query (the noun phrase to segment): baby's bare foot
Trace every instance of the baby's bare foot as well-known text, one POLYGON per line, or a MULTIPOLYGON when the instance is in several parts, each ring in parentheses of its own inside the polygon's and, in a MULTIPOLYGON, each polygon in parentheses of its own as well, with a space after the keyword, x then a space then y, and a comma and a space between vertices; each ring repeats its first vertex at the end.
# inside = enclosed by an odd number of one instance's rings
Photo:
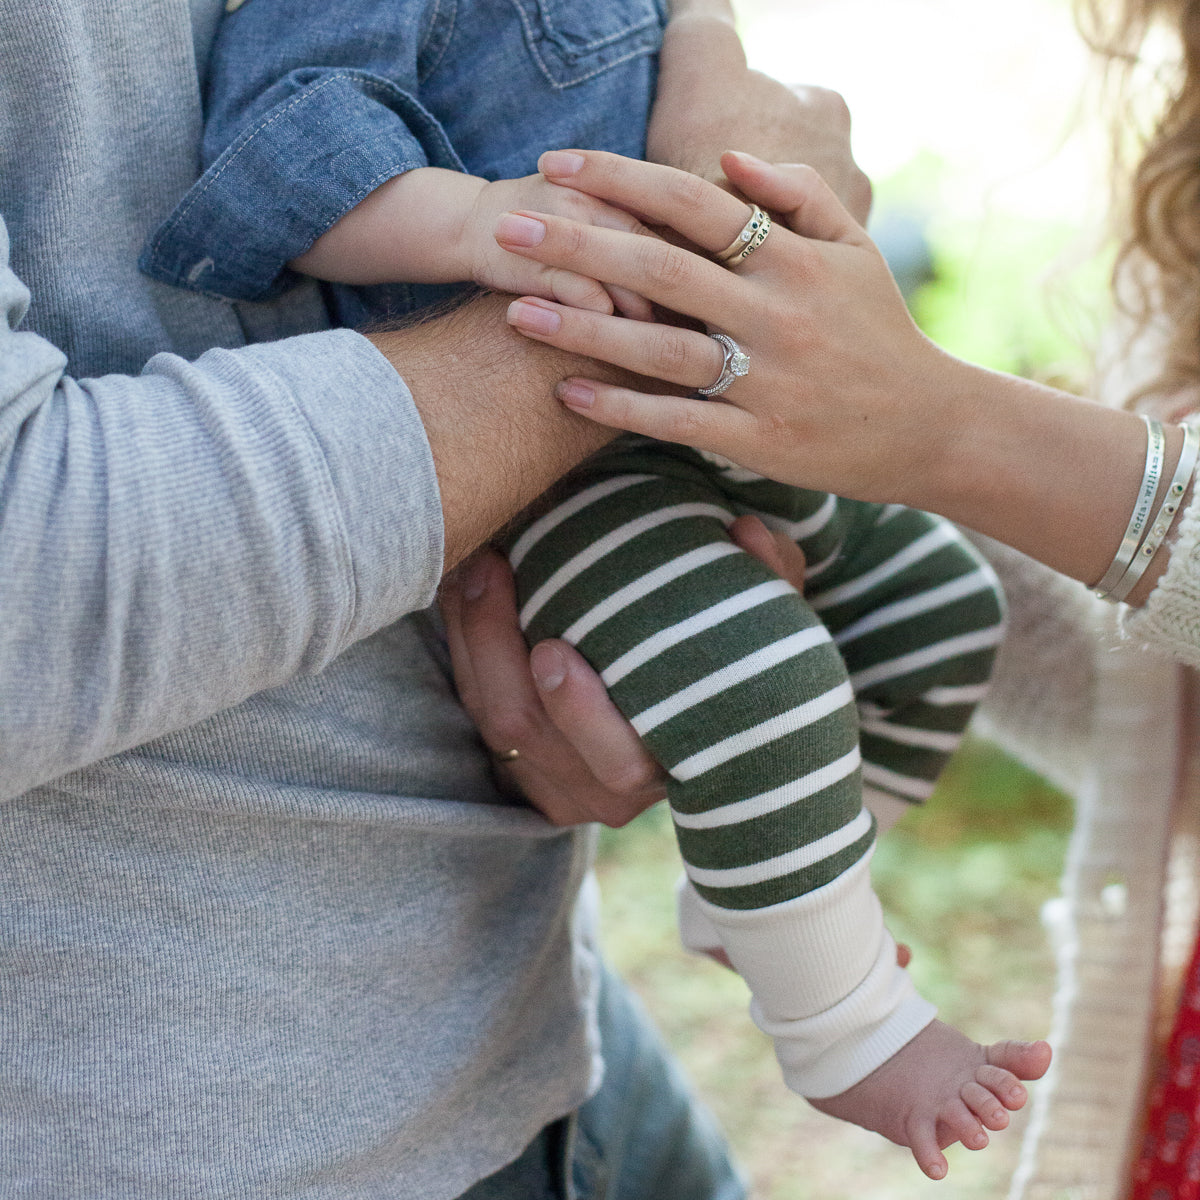
POLYGON ((1051 1052, 1048 1043, 1007 1041, 984 1047, 936 1019, 864 1080, 837 1096, 809 1101, 821 1111, 869 1129, 910 1148, 920 1168, 932 1179, 942 1179, 949 1168, 941 1149, 957 1141, 970 1149, 983 1149, 988 1143, 987 1130, 1001 1130, 1009 1124, 1009 1113, 1022 1107, 1028 1095, 1021 1081, 1039 1079, 1049 1066, 1051 1052))

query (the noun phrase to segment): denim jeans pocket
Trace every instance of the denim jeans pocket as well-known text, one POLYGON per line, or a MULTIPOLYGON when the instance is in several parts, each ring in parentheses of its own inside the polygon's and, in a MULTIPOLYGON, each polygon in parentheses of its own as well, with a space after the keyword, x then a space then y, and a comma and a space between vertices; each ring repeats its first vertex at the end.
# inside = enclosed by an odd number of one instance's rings
POLYGON ((659 7, 654 0, 556 0, 512 0, 520 13, 528 47, 539 68, 554 87, 561 88, 581 83, 631 58, 656 51, 661 39, 661 21, 659 7))

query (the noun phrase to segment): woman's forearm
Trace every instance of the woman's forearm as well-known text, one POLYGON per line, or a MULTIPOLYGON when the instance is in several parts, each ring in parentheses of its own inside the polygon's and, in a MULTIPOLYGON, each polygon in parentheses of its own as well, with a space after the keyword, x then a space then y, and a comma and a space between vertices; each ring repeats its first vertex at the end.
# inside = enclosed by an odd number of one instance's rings
MULTIPOLYGON (((1032 382, 949 359, 935 386, 946 391, 940 401, 931 396, 932 407, 948 413, 953 435, 944 442, 948 450, 938 469, 910 479, 905 502, 942 513, 968 527, 1005 542, 1065 574, 1093 586, 1102 577, 1115 556, 1137 498, 1145 461, 1146 439, 1144 422, 1133 413, 1108 408, 1032 382)), ((1156 508, 1179 457, 1183 439, 1180 428, 1167 427, 1166 457, 1156 508)), ((1158 553, 1129 599, 1134 604, 1142 600, 1167 563, 1168 554, 1158 553)))
MULTIPOLYGON (((592 230, 586 236, 545 213, 497 224, 497 238, 515 253, 615 282, 732 337, 748 357, 750 370, 716 400, 648 395, 587 380, 572 380, 559 392, 565 404, 593 420, 717 453, 780 482, 932 510, 1002 541, 1091 586, 1102 580, 1123 540, 1146 466, 1146 426, 1136 414, 1100 406, 1044 386, 961 362, 938 348, 917 329, 877 248, 810 167, 777 169, 729 154, 722 161, 732 181, 803 237, 781 227, 736 271, 673 246, 592 230)), ((715 255, 748 217, 746 207, 732 196, 676 171, 593 152, 574 156, 546 155, 542 167, 549 177, 618 204, 639 206, 653 223, 672 226, 715 255)), ((709 384, 721 371, 721 350, 700 332, 641 325, 544 304, 532 323, 519 302, 508 319, 529 336, 691 388, 709 384)), ((1170 538, 1126 599, 1141 602, 1168 561, 1170 538)), ((1182 431, 1170 427, 1158 486, 1161 495, 1181 453, 1182 431)))

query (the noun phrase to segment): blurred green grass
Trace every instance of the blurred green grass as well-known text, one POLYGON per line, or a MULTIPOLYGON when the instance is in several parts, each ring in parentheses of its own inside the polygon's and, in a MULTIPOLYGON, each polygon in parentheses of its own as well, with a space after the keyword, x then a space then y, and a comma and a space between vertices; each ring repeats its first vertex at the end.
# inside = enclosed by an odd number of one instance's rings
MULTIPOLYGON (((982 1155, 952 1150, 950 1181, 938 1185, 924 1179, 904 1150, 818 1113, 784 1088, 768 1041, 748 1019, 746 988, 731 972, 682 952, 674 926, 673 889, 680 867, 668 813, 659 805, 620 831, 603 830, 598 860, 607 955, 643 999, 727 1131, 762 1200, 820 1200, 851 1195, 869 1200, 915 1200, 936 1195, 966 1199, 1003 1194, 1016 1157, 1018 1125, 998 1137, 982 1155)), ((1051 958, 1038 920, 1042 902, 1055 894, 1071 819, 1070 802, 1034 774, 985 741, 968 740, 951 762, 932 800, 902 820, 879 844, 872 872, 892 933, 914 949, 912 971, 920 991, 939 1006, 940 1015, 980 1040, 1045 1035, 1053 980, 1051 958)))

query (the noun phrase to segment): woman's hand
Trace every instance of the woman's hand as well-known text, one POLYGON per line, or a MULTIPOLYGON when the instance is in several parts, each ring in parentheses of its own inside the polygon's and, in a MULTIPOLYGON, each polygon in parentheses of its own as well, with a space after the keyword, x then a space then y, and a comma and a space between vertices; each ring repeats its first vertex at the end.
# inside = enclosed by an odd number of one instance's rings
MULTIPOLYGON (((596 820, 614 827, 624 824, 665 796, 664 775, 633 729, 610 700, 600 680, 580 654, 564 641, 546 641, 529 651, 519 629, 512 576, 502 556, 485 549, 444 581, 440 596, 460 699, 497 759, 497 770, 554 824, 563 826, 596 820), (507 753, 515 748, 519 757, 506 761, 507 753)), ((771 534, 757 518, 741 517, 729 528, 733 540, 799 589, 803 587, 804 561, 801 550, 783 535, 771 534)))
MULTIPOLYGON (((773 167, 742 154, 725 154, 721 163, 734 185, 780 217, 766 241, 736 271, 657 239, 583 226, 541 214, 510 214, 497 222, 497 239, 506 250, 625 287, 732 336, 749 356, 750 370, 717 401, 649 395, 588 380, 566 380, 558 393, 566 406, 599 422, 716 452, 769 477, 860 498, 917 502, 919 494, 906 491, 906 479, 926 479, 939 470, 954 430, 955 368, 963 366, 940 351, 915 327, 881 254, 815 171, 805 166, 773 167)), ((637 212, 650 224, 672 228, 704 251, 718 252, 730 244, 748 217, 745 202, 686 173, 609 154, 573 151, 544 154, 540 166, 547 178, 637 212)), ((529 336, 692 389, 712 383, 722 370, 722 347, 701 332, 564 309, 554 303, 524 298, 510 306, 509 322, 529 336)))
MULTIPOLYGON (((507 214, 496 225, 497 240, 512 252, 622 286, 733 337, 749 357, 749 371, 716 400, 645 394, 580 378, 563 381, 557 390, 566 406, 599 422, 713 451, 769 477, 856 498, 899 503, 941 514, 1092 585, 1116 553, 1144 469, 1146 437, 1140 418, 1036 383, 964 363, 941 351, 916 328, 880 253, 815 172, 806 166, 774 166, 737 153, 721 159, 731 183, 780 218, 761 247, 734 270, 666 242, 531 214, 507 214)), ((551 152, 540 163, 546 177, 643 215, 647 223, 671 227, 705 251, 720 254, 746 222, 747 208, 735 197, 691 175, 597 152, 551 152)), ((631 321, 522 298, 509 306, 509 322, 528 336, 694 390, 716 381, 724 360, 718 342, 693 330, 631 321)), ((1138 589, 1150 588, 1168 558, 1160 552, 1138 589)), ((1183 434, 1170 429, 1170 471, 1183 434)))

